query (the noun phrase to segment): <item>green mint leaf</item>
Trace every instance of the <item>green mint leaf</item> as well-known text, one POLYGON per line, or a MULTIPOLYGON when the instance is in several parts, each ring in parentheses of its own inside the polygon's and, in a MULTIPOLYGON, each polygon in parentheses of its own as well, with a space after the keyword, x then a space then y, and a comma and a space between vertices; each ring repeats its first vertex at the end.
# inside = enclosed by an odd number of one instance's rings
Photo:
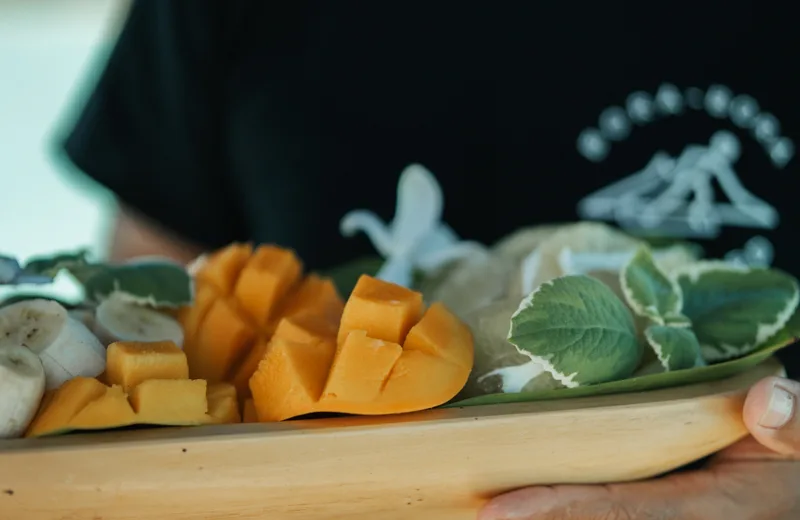
POLYGON ((687 369, 697 366, 702 358, 699 343, 693 331, 689 328, 684 328, 656 325, 652 325, 645 330, 645 336, 648 343, 653 349, 662 367, 667 371, 687 369))
POLYGON ((725 360, 748 354, 766 343, 787 324, 800 302, 800 292, 797 281, 791 276, 778 270, 737 266, 717 261, 704 261, 686 267, 675 274, 683 293, 683 313, 691 320, 693 329, 700 343, 704 358, 711 362, 725 360))
POLYGON ((73 253, 61 253, 53 255, 36 257, 30 260, 25 264, 23 269, 27 274, 47 276, 53 278, 57 276, 60 271, 65 269, 71 272, 74 269, 78 269, 91 265, 87 259, 88 254, 88 250, 80 250, 73 253))
POLYGON ((16 258, 7 256, 0 255, 0 285, 7 285, 14 284, 16 280, 22 272, 22 268, 16 258))
POLYGON ((567 387, 583 386, 622 379, 630 376, 638 366, 642 357, 643 348, 637 340, 633 316, 625 305, 608 286, 596 279, 585 275, 573 275, 558 278, 543 284, 526 298, 512 317, 508 340, 523 354, 540 364, 559 382, 567 387))
POLYGON ((524 391, 516 394, 506 393, 497 393, 454 400, 442 407, 446 408, 456 408, 470 406, 542 401, 650 391, 683 386, 728 378, 746 371, 763 362, 770 362, 770 358, 777 352, 790 346, 796 346, 800 338, 800 312, 796 311, 787 324, 764 345, 748 355, 723 362, 677 371, 664 371, 654 367, 641 367, 634 377, 596 385, 548 390, 524 391))
POLYGON ((177 307, 190 304, 193 300, 193 284, 190 276, 183 266, 165 260, 137 259, 132 262, 120 265, 105 265, 84 282, 86 296, 90 301, 97 302, 112 296, 140 305, 156 307, 177 307))
POLYGON ((665 325, 665 316, 674 316, 680 314, 682 303, 682 294, 678 284, 671 280, 657 266, 648 247, 640 247, 620 271, 620 283, 624 296, 635 313, 640 316, 648 318, 660 325, 665 325))
POLYGON ((668 326, 673 327, 687 328, 692 326, 692 322, 688 317, 681 313, 676 313, 664 316, 664 324, 668 326))

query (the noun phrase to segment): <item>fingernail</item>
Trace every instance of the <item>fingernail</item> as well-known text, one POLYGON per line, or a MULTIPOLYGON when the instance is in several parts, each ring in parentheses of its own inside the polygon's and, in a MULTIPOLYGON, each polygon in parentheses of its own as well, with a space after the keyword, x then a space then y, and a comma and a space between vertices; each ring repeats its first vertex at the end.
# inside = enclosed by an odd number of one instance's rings
POLYGON ((779 429, 786 425, 793 417, 795 413, 795 396, 790 392, 777 384, 772 387, 767 409, 764 413, 759 421, 760 426, 770 429, 779 429))

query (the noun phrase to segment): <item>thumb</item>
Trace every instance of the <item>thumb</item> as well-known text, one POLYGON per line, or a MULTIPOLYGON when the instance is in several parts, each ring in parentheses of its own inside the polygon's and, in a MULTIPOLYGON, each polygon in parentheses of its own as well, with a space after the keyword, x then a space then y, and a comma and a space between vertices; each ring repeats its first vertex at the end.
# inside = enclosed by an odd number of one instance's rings
POLYGON ((800 396, 800 383, 789 379, 777 377, 769 377, 760 381, 750 389, 745 402, 743 416, 744 422, 753 437, 764 446, 778 453, 786 455, 800 455, 800 416, 797 409, 800 396))

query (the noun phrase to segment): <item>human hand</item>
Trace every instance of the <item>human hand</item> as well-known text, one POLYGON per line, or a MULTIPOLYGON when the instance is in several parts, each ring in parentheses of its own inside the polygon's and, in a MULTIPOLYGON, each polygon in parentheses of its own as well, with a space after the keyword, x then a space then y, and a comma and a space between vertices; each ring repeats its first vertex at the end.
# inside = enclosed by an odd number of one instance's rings
POLYGON ((800 383, 784 378, 769 377, 759 382, 748 392, 742 417, 751 435, 744 440, 717 454, 700 470, 673 473, 657 479, 619 484, 538 486, 517 490, 494 498, 479 513, 478 520, 755 520, 759 519, 794 520, 800 517, 800 416, 797 412, 797 403, 800 398, 800 383))

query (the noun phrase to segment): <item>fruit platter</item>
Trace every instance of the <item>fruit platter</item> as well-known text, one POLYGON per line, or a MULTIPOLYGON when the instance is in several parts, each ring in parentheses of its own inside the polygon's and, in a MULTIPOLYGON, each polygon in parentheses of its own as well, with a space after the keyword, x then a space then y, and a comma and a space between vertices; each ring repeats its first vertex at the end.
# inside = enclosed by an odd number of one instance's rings
POLYGON ((740 412, 747 389, 763 377, 784 373, 774 353, 794 345, 800 335, 800 286, 792 275, 769 267, 706 257, 696 243, 652 241, 595 221, 542 225, 516 230, 492 246, 462 239, 442 221, 442 194, 431 172, 413 164, 400 175, 395 220, 385 225, 372 213, 358 209, 344 216, 340 229, 345 236, 366 232, 378 254, 323 272, 308 271, 294 250, 277 244, 232 243, 184 265, 151 256, 114 264, 92 259, 85 251, 60 252, 21 261, 6 252, 0 259, 0 285, 13 290, 0 306, 0 518, 35 520, 366 519, 470 520, 488 497, 526 485, 617 482, 653 477, 702 459, 746 436, 740 412), (63 301, 40 290, 66 274, 82 289, 79 301, 63 301))

